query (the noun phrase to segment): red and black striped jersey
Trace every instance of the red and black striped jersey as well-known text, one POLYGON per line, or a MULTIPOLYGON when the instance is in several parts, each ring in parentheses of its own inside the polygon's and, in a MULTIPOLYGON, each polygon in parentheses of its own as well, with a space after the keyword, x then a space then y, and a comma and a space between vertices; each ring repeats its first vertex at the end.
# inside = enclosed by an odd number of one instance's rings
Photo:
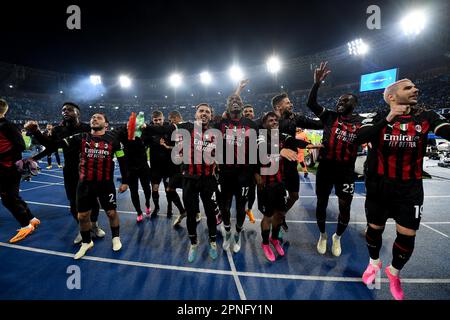
POLYGON ((355 144, 356 132, 359 129, 364 118, 356 114, 351 114, 347 116, 340 115, 339 113, 324 108, 322 113, 319 116, 324 125, 323 138, 322 143, 324 147, 319 150, 319 159, 321 160, 336 161, 353 165, 356 161, 358 145, 355 144))
POLYGON ((189 146, 187 151, 182 147, 180 157, 185 157, 185 152, 188 152, 188 163, 184 162, 183 164, 182 173, 184 177, 188 177, 195 178, 203 176, 209 176, 213 175, 215 165, 217 164, 208 161, 205 157, 205 155, 211 155, 211 157, 215 157, 216 147, 216 136, 207 132, 209 127, 206 128, 202 126, 194 126, 194 123, 188 122, 177 124, 177 131, 175 132, 176 142, 185 146, 189 146), (190 135, 190 144, 184 144, 183 137, 185 137, 177 132, 180 128, 188 131, 190 135))
MULTIPOLYGON (((214 124, 214 127, 220 130, 223 136, 223 157, 224 163, 223 170, 232 170, 238 168, 248 168, 250 161, 249 155, 250 153, 250 141, 251 143, 250 134, 252 129, 256 138, 258 127, 256 123, 248 118, 243 117, 239 119, 223 119, 219 122, 214 124), (238 155, 243 146, 244 154, 238 155), (233 151, 233 154, 229 154, 230 147, 233 151)), ((254 146, 256 150, 256 146, 254 146)))
POLYGON ((260 157, 258 157, 258 165, 259 169, 258 172, 262 178, 264 185, 270 185, 276 183, 283 183, 283 175, 285 174, 286 164, 290 161, 281 157, 280 153, 283 148, 287 148, 295 151, 299 148, 304 149, 309 143, 295 138, 289 135, 281 133, 279 136, 278 143, 273 139, 271 135, 267 135, 267 141, 264 136, 259 135, 258 140, 258 146, 261 147, 264 143, 267 147, 267 151, 268 159, 267 163, 263 164, 260 157), (266 170, 271 167, 276 168, 275 172, 263 171, 265 168, 266 170), (276 153, 271 153, 273 151, 276 153))
POLYGON ((25 149, 25 143, 18 127, 14 124, 9 121, 5 118, 0 118, 0 166, 9 168, 13 166, 16 161, 21 159, 22 153, 25 149))
MULTIPOLYGON (((423 169, 423 160, 426 150, 428 135, 429 131, 435 131, 444 126, 449 125, 446 119, 431 111, 422 109, 408 115, 398 116, 390 123, 384 120, 386 124, 382 126, 380 131, 370 139, 371 144, 371 148, 369 148, 367 174, 382 176, 391 180, 404 181, 422 179, 423 169)), ((387 112, 371 119, 366 119, 367 124, 363 124, 362 129, 367 126, 372 126, 386 118, 387 112)))
MULTIPOLYGON (((80 160, 79 169, 79 181, 94 181, 98 182, 105 181, 109 181, 113 180, 114 174, 114 163, 113 159, 115 155, 118 159, 123 157, 124 154, 122 146, 115 135, 110 132, 106 132, 103 136, 96 136, 89 133, 82 133, 71 136, 64 139, 58 143, 61 146, 79 147, 79 156, 80 160)), ((122 183, 126 183, 125 167, 119 162, 122 175, 122 183)))

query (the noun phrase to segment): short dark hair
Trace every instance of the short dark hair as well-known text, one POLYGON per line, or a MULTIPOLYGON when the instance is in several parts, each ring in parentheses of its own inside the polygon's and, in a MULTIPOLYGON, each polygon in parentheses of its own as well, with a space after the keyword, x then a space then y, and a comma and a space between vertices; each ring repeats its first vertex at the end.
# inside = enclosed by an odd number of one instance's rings
POLYGON ((208 107, 211 111, 212 114, 214 111, 213 107, 207 103, 202 103, 198 104, 195 108, 197 111, 200 106, 204 106, 208 107))
POLYGON ((243 109, 249 108, 254 109, 254 107, 252 105, 248 104, 246 105, 244 105, 243 109))
POLYGON ((347 93, 343 95, 349 95, 354 97, 356 103, 358 103, 358 98, 355 94, 351 93, 347 93))
POLYGON ((79 113, 80 111, 80 107, 76 104, 73 102, 64 102, 62 106, 63 107, 66 105, 71 106, 76 109, 78 109, 79 113))
POLYGON ((280 94, 279 94, 273 97, 271 103, 274 110, 275 108, 283 99, 288 98, 288 94, 286 93, 282 93, 280 94))
POLYGON ((152 118, 157 118, 163 116, 163 114, 160 110, 156 110, 152 112, 152 118))
POLYGON ((182 118, 182 116, 180 112, 176 110, 172 111, 171 111, 168 116, 169 118, 172 117, 177 117, 182 118))
POLYGON ((267 112, 262 118, 262 120, 263 126, 269 117, 274 117, 278 119, 278 115, 273 111, 269 111, 271 112, 267 112))
POLYGON ((101 112, 95 112, 91 117, 96 114, 99 114, 103 116, 105 120, 105 122, 109 124, 109 121, 105 113, 101 112))

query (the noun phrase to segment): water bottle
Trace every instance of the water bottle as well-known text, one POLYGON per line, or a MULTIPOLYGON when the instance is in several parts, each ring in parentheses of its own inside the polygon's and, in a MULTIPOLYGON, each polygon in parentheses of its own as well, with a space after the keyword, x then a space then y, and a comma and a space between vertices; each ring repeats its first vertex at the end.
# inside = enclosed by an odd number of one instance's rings
POLYGON ((135 136, 140 138, 142 134, 142 126, 145 122, 144 112, 141 111, 137 116, 136 121, 136 127, 135 136))

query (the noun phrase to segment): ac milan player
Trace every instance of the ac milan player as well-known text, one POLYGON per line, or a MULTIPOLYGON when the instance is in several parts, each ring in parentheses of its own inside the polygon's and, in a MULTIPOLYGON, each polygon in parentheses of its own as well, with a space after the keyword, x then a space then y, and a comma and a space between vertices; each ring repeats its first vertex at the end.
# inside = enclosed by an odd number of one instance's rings
POLYGON ((34 217, 25 201, 19 195, 19 188, 21 176, 16 167, 15 162, 21 159, 22 153, 25 149, 25 144, 20 131, 14 124, 8 121, 5 117, 9 107, 5 100, 0 99, 0 189, 0 195, 4 206, 10 211, 21 226, 16 235, 8 241, 14 243, 22 240, 33 232, 41 221, 34 217))
POLYGON ((317 249, 320 254, 325 254, 327 247, 327 234, 325 230, 326 212, 330 193, 334 185, 339 204, 339 213, 336 233, 332 237, 332 255, 341 256, 341 250, 340 238, 344 232, 350 220, 350 212, 355 186, 354 168, 357 155, 356 132, 364 118, 354 113, 357 103, 357 97, 352 94, 344 94, 337 100, 336 111, 329 110, 319 105, 317 101, 317 93, 321 84, 331 71, 327 69, 327 62, 323 63, 314 72, 314 84, 309 95, 307 106, 318 116, 324 125, 323 140, 324 148, 319 151, 319 164, 316 176, 316 191, 317 197, 316 218, 320 233, 320 237, 317 244, 317 249))
POLYGON ((367 162, 366 179, 366 188, 367 192, 365 206, 368 225, 366 233, 366 238, 370 259, 369 263, 362 277, 364 283, 368 285, 374 281, 382 266, 379 254, 382 244, 382 235, 388 218, 393 218, 396 223, 397 235, 392 248, 392 262, 385 270, 390 282, 390 290, 395 300, 403 300, 404 294, 400 280, 399 274, 411 256, 414 249, 416 232, 419 228, 423 207, 424 196, 422 179, 423 171, 423 159, 426 149, 428 132, 433 131, 438 135, 450 141, 450 126, 446 119, 433 112, 422 107, 417 107, 418 90, 412 81, 403 79, 387 87, 384 92, 384 99, 390 107, 390 111, 378 115, 371 119, 365 120, 358 133, 357 143, 370 142, 372 147, 369 151, 367 162))
MULTIPOLYGON (((279 128, 280 132, 295 137, 296 133, 296 128, 311 129, 323 129, 323 125, 321 121, 306 117, 300 113, 293 112, 293 105, 286 93, 282 93, 272 98, 272 106, 274 111, 279 117, 279 128)), ((287 211, 289 211, 298 199, 299 197, 300 182, 296 162, 287 162, 284 172, 284 183, 289 193, 289 197, 287 201, 287 211)), ((285 231, 289 229, 284 219, 282 226, 285 231)))
MULTIPOLYGON (((55 142, 62 139, 79 133, 91 131, 90 125, 85 123, 80 122, 80 109, 78 105, 72 102, 65 102, 62 107, 61 112, 63 119, 60 125, 53 127, 52 134, 48 137, 44 136, 40 131, 36 121, 27 122, 24 127, 27 131, 31 133, 36 140, 48 149, 32 157, 37 161, 47 155, 49 147, 55 144, 55 142)), ((70 212, 78 224, 78 211, 76 205, 76 192, 79 179, 79 166, 80 160, 78 148, 65 145, 62 147, 64 158, 64 166, 63 170, 64 184, 66 195, 70 205, 70 212)), ((92 230, 96 237, 101 238, 105 236, 105 232, 98 226, 99 205, 97 200, 93 201, 91 214, 92 230)), ((73 243, 78 245, 83 240, 79 232, 73 243)))
POLYGON ((91 129, 91 133, 79 133, 56 142, 55 148, 60 147, 67 146, 78 150, 80 160, 79 169, 79 179, 76 196, 76 205, 79 212, 78 217, 80 224, 80 231, 82 238, 82 244, 78 252, 75 254, 74 259, 79 259, 85 255, 87 251, 94 246, 90 234, 91 224, 90 217, 93 204, 97 198, 108 216, 112 233, 112 247, 114 251, 120 250, 122 246, 119 235, 119 217, 116 210, 116 190, 114 184, 114 164, 113 159, 115 155, 119 163, 122 179, 122 184, 119 188, 120 194, 128 189, 127 180, 128 175, 126 159, 122 147, 115 134, 106 131, 109 124, 105 114, 101 113, 95 113, 91 118, 90 123, 91 129))
POLYGON ((278 238, 283 218, 287 210, 286 204, 287 198, 287 192, 283 183, 283 171, 287 161, 297 161, 297 148, 316 148, 308 143, 285 134, 280 134, 278 128, 278 116, 273 112, 269 112, 262 118, 263 128, 268 130, 267 135, 267 139, 261 134, 258 139, 258 145, 266 144, 268 152, 271 152, 273 147, 278 147, 274 149, 280 154, 268 154, 270 161, 265 165, 259 164, 260 168, 274 166, 277 172, 270 174, 265 174, 261 171, 256 171, 255 176, 258 188, 258 209, 262 212, 264 216, 261 223, 262 247, 266 258, 271 262, 275 261, 275 256, 270 246, 271 242, 279 256, 284 256, 284 251, 278 238), (278 146, 274 145, 277 139, 278 137, 278 146), (281 155, 287 159, 281 159, 281 155))
MULTIPOLYGON (((165 188, 167 189, 169 177, 173 174, 174 166, 171 160, 171 150, 165 146, 161 139, 169 143, 171 140, 170 134, 165 133, 161 134, 149 133, 148 135, 149 139, 145 139, 145 143, 150 146, 151 184, 152 182, 152 196, 155 207, 151 216, 155 218, 160 210, 159 201, 159 186, 162 181, 165 188)), ((158 110, 152 112, 152 126, 168 126, 169 124, 164 122, 164 116, 162 112, 158 110)), ((167 217, 171 219, 172 213, 172 200, 170 196, 167 197, 168 204, 167 209, 167 217)), ((146 129, 147 134, 150 129, 146 129)), ((175 191, 175 196, 179 198, 175 191)))
POLYGON ((217 188, 217 182, 214 176, 215 172, 215 163, 210 163, 202 156, 206 152, 214 156, 216 149, 215 135, 205 133, 210 127, 210 123, 212 116, 212 107, 205 103, 201 103, 196 107, 195 124, 188 122, 177 124, 177 133, 183 129, 188 131, 190 136, 190 141, 183 140, 183 146, 187 146, 188 150, 182 149, 183 155, 187 154, 189 157, 189 161, 183 163, 183 200, 187 213, 187 227, 191 245, 189 250, 188 261, 193 262, 196 258, 198 250, 197 227, 196 216, 199 206, 199 197, 201 198, 207 219, 210 246, 209 251, 209 255, 212 259, 216 259, 218 255, 217 249, 216 238, 217 228, 216 230, 217 188))
POLYGON ((224 250, 230 249, 236 253, 240 251, 241 247, 241 239, 240 234, 243 228, 246 214, 245 205, 248 199, 248 193, 254 179, 255 165, 249 165, 249 149, 250 151, 249 136, 252 129, 256 136, 257 129, 257 125, 251 120, 242 116, 243 108, 244 105, 239 94, 248 82, 248 80, 242 80, 236 92, 227 99, 227 118, 223 118, 220 122, 214 125, 222 132, 223 138, 223 154, 224 164, 220 166, 221 205, 221 209, 225 232, 225 237, 223 245, 224 250), (236 205, 236 232, 232 240, 231 227, 231 208, 233 196, 235 197, 236 205), (244 155, 238 153, 244 148, 244 155), (239 163, 239 159, 243 159, 242 163, 239 163))
POLYGON ((127 125, 112 131, 123 145, 124 151, 127 158, 128 183, 132 202, 137 214, 136 220, 138 224, 143 221, 143 213, 141 208, 139 192, 139 181, 144 192, 146 213, 149 217, 150 213, 151 183, 150 179, 151 175, 151 170, 148 164, 147 159, 146 147, 142 137, 135 137, 129 141, 127 125))

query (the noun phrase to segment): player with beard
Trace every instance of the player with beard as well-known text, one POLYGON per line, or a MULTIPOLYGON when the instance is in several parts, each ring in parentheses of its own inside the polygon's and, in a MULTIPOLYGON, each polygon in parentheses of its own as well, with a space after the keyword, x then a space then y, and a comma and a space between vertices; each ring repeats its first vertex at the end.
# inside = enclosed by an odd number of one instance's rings
POLYGON ((283 181, 283 171, 288 161, 297 162, 297 148, 318 148, 321 146, 314 146, 304 141, 296 139, 293 137, 279 132, 278 123, 278 117, 273 111, 268 113, 262 118, 263 128, 268 130, 267 136, 259 134, 258 141, 258 146, 266 144, 268 153, 272 152, 273 146, 279 154, 268 154, 270 161, 265 165, 259 164, 260 170, 256 171, 255 176, 258 188, 258 209, 262 212, 264 216, 261 223, 262 247, 266 258, 271 262, 275 261, 275 256, 270 246, 271 242, 279 256, 284 256, 284 251, 279 240, 279 233, 283 219, 287 209, 286 204, 287 193, 283 181), (263 173, 261 168, 267 168, 272 167, 276 169, 273 173, 263 173), (278 139, 278 146, 275 145, 278 139))
POLYGON ((248 82, 248 79, 240 82, 239 86, 235 94, 231 95, 227 100, 227 118, 223 118, 220 122, 215 124, 215 127, 221 131, 224 139, 223 148, 223 155, 224 163, 220 167, 220 173, 221 201, 220 206, 225 232, 223 247, 224 251, 230 249, 235 253, 239 252, 241 248, 241 239, 240 234, 243 228, 246 214, 245 205, 248 200, 248 193, 254 177, 256 166, 249 164, 249 149, 250 151, 249 136, 252 129, 256 136, 257 126, 252 120, 243 117, 243 103, 239 94, 248 82), (233 196, 235 197, 236 207, 236 232, 232 240, 231 227, 231 208, 233 196), (245 154, 238 157, 239 151, 243 145, 245 154), (240 164, 238 160, 244 160, 240 164))
MULTIPOLYGON (((161 134, 155 132, 151 132, 152 127, 166 127, 170 124, 164 122, 164 116, 162 112, 158 110, 152 112, 152 125, 148 126, 144 131, 146 136, 144 139, 145 144, 150 146, 151 184, 152 182, 152 196, 155 207, 151 215, 152 217, 156 217, 160 210, 159 201, 159 186, 162 180, 165 189, 168 187, 168 181, 174 170, 174 166, 171 160, 171 151, 164 142, 171 142, 171 135, 165 131, 161 134)), ((167 198, 167 217, 172 218, 172 199, 169 194, 167 198)), ((175 193, 174 197, 179 199, 179 196, 175 193)))
MULTIPOLYGON (((60 125, 53 127, 52 134, 48 137, 44 136, 40 131, 36 121, 27 122, 24 127, 29 132, 43 145, 48 148, 56 142, 65 138, 79 133, 88 132, 91 130, 89 125, 80 121, 80 110, 79 106, 72 102, 65 102, 62 107, 61 111, 63 119, 60 125)), ((64 158, 64 165, 63 169, 64 185, 67 198, 70 204, 70 212, 78 224, 78 211, 76 205, 76 192, 79 179, 79 162, 80 164, 79 150, 75 147, 64 145, 62 147, 64 158)), ((99 205, 97 200, 93 200, 92 207, 92 211, 90 217, 92 224, 92 230, 94 235, 98 238, 104 237, 105 233, 98 225, 99 205)), ((47 155, 47 150, 32 157, 37 161, 47 155)), ((77 244, 81 243, 82 239, 80 232, 73 242, 77 244)))
POLYGON ((184 147, 180 150, 184 157, 189 156, 188 161, 183 163, 183 201, 186 207, 187 215, 187 223, 188 233, 191 244, 188 256, 188 261, 193 262, 196 258, 198 250, 197 227, 196 216, 199 206, 199 198, 201 198, 207 219, 208 232, 209 236, 209 255, 214 261, 218 256, 216 238, 217 229, 216 226, 217 194, 217 183, 215 176, 216 164, 205 159, 205 153, 214 156, 216 151, 216 147, 215 136, 206 131, 211 128, 210 123, 212 116, 213 108, 204 102, 196 106, 195 123, 186 122, 177 124, 177 129, 176 134, 182 134, 180 129, 188 130, 190 141, 183 140, 179 141, 184 147), (200 162, 197 156, 201 157, 200 162))
POLYGON ((114 183, 114 163, 113 159, 115 155, 119 163, 122 179, 122 183, 119 189, 120 194, 128 189, 127 180, 128 176, 126 158, 123 151, 122 146, 118 139, 116 134, 107 131, 109 124, 105 114, 101 113, 95 113, 91 118, 90 123, 91 131, 88 133, 79 133, 55 142, 48 148, 50 152, 56 150, 60 147, 68 146, 74 150, 78 150, 80 160, 79 169, 79 180, 76 193, 76 208, 79 210, 78 217, 80 224, 80 231, 82 238, 82 243, 79 251, 75 254, 74 259, 79 259, 85 255, 94 245, 92 241, 90 232, 91 226, 90 216, 94 204, 98 199, 102 207, 105 211, 109 219, 112 235, 112 247, 113 251, 119 251, 122 246, 119 234, 119 218, 116 208, 116 191, 114 183))
POLYGON ((369 150, 366 173, 366 197, 365 208, 368 225, 366 233, 367 248, 369 252, 370 260, 362 278, 364 283, 368 285, 373 283, 382 266, 379 254, 382 244, 382 235, 388 218, 393 218, 396 223, 396 230, 397 234, 392 249, 392 262, 385 270, 390 283, 390 290, 395 300, 402 300, 404 296, 399 274, 412 255, 414 249, 416 233, 420 225, 424 198, 422 177, 423 173, 423 160, 427 145, 428 132, 432 131, 445 139, 450 140, 450 125, 447 120, 434 112, 417 106, 418 90, 412 81, 405 79, 396 82, 386 88, 384 92, 384 99, 391 111, 382 113, 364 121, 363 125, 357 133, 357 143, 370 142, 372 146, 369 150))
MULTIPOLYGON (((279 118, 279 132, 295 137, 296 132, 296 128, 309 129, 323 129, 323 125, 320 120, 316 120, 306 117, 302 114, 293 112, 293 105, 286 93, 282 93, 272 98, 272 108, 279 118)), ((287 212, 291 209, 294 204, 299 198, 300 181, 296 163, 292 162, 287 162, 285 167, 283 180, 288 191, 289 195, 287 202, 287 212)), ((288 231, 288 227, 284 219, 282 226, 285 231, 288 231)))
POLYGON ((356 134, 364 118, 353 112, 357 106, 357 97, 352 94, 344 94, 337 100, 336 111, 329 110, 319 105, 317 99, 319 87, 331 71, 327 69, 327 62, 323 63, 314 72, 314 84, 309 95, 307 105, 315 115, 319 117, 324 125, 323 142, 324 147, 319 151, 319 164, 316 175, 316 193, 317 197, 316 218, 320 233, 320 237, 317 244, 317 249, 320 254, 325 254, 327 247, 327 234, 325 230, 326 211, 331 190, 334 186, 339 205, 339 213, 336 233, 332 235, 332 254, 337 257, 342 254, 340 239, 346 228, 350 219, 351 204, 355 188, 355 177, 354 170, 358 146, 355 142, 356 134))

